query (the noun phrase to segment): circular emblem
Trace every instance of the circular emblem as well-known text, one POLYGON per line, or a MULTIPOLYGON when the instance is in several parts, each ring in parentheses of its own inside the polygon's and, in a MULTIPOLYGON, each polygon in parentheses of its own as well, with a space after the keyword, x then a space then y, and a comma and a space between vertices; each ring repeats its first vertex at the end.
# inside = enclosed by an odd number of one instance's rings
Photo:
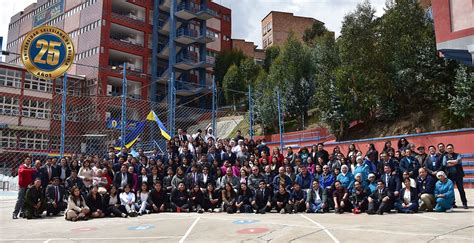
POLYGON ((72 41, 67 33, 57 27, 47 26, 40 26, 30 31, 26 36, 21 47, 21 59, 27 71, 38 78, 45 79, 54 79, 64 74, 69 69, 73 62, 75 53, 72 41))

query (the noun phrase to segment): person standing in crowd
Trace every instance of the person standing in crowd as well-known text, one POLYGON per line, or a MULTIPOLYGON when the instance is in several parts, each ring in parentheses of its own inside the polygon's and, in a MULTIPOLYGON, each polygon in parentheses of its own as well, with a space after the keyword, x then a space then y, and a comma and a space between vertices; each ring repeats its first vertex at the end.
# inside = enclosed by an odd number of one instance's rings
POLYGON ((412 178, 416 178, 418 175, 418 170, 420 167, 420 165, 417 159, 413 156, 412 155, 412 151, 410 148, 406 148, 408 149, 405 149, 405 156, 400 162, 400 168, 401 172, 407 171, 408 172, 410 177, 412 178))
POLYGON ((443 170, 443 160, 442 156, 436 153, 436 147, 432 145, 428 147, 429 151, 429 154, 427 155, 423 164, 425 166, 423 166, 431 176, 436 177, 437 172, 443 170))
POLYGON ((418 199, 419 201, 418 193, 416 188, 410 186, 411 182, 410 177, 404 178, 404 180, 405 187, 401 190, 400 195, 398 199, 395 203, 394 206, 397 211, 401 213, 416 213, 418 210, 418 199))
POLYGON ((327 193, 325 188, 321 187, 319 181, 315 180, 312 183, 312 189, 308 190, 306 201, 306 212, 309 213, 324 213, 327 209, 327 193))
POLYGON ((67 208, 65 212, 65 219, 70 221, 87 220, 90 210, 85 201, 83 197, 79 188, 75 186, 74 185, 71 189, 69 198, 68 199, 68 204, 67 208))
POLYGON ((133 179, 131 174, 128 173, 127 169, 127 165, 123 164, 120 168, 120 171, 115 174, 114 179, 114 185, 120 190, 118 191, 123 191, 125 186, 127 185, 131 185, 133 183, 133 179))
POLYGON ((55 216, 59 214, 60 212, 65 210, 67 206, 67 204, 65 201, 65 191, 64 187, 60 184, 60 180, 58 177, 54 177, 51 184, 46 188, 46 198, 47 206, 46 204, 47 211, 46 215, 49 216, 55 216))
POLYGON ((27 190, 25 195, 24 208, 24 216, 26 219, 41 218, 42 213, 44 212, 46 201, 44 197, 43 190, 41 186, 42 183, 40 178, 36 178, 33 185, 29 186, 27 190))
POLYGON ((299 186, 300 184, 301 189, 306 190, 311 188, 311 184, 313 180, 313 178, 312 174, 309 173, 306 166, 302 166, 301 168, 301 172, 297 174, 295 181, 299 186))
POLYGON ((68 165, 67 161, 65 158, 61 158, 60 163, 60 164, 56 166, 56 171, 58 172, 58 176, 63 186, 66 180, 70 175, 71 174, 71 170, 69 166, 68 165))
POLYGON ((323 143, 319 143, 317 146, 317 151, 313 157, 313 159, 317 160, 317 158, 321 157, 323 160, 325 165, 326 164, 329 162, 329 153, 324 149, 324 145, 323 143))
POLYGON ((390 192, 385 186, 385 182, 382 180, 378 180, 377 183, 377 188, 375 192, 371 194, 368 198, 368 207, 367 214, 371 215, 372 214, 377 214, 381 215, 385 212, 389 212, 391 205, 391 198, 393 198, 393 193, 390 192))
POLYGON ((435 190, 434 195, 435 193, 436 202, 435 211, 438 212, 452 212, 453 205, 455 196, 454 193, 454 186, 453 182, 449 179, 448 179, 446 175, 443 171, 438 171, 437 176, 438 180, 435 185, 435 190))
POLYGON ((14 210, 12 218, 14 219, 18 219, 18 215, 22 210, 24 205, 25 195, 29 185, 33 182, 33 175, 37 170, 33 168, 31 168, 31 159, 30 157, 26 157, 23 164, 20 165, 18 171, 18 195, 14 210))
POLYGON ((401 137, 403 138, 400 138, 397 144, 398 150, 399 151, 401 152, 405 151, 408 147, 409 149, 409 142, 405 139, 407 138, 401 137))
MULTIPOLYGON (((464 189, 464 181, 463 183, 464 171, 462 165, 462 160, 460 155, 454 152, 454 145, 449 144, 445 147, 447 152, 443 158, 443 165, 446 169, 448 179, 450 179, 456 186, 459 192, 464 209, 468 209, 467 200, 466 195, 464 189)), ((456 208, 456 204, 454 199, 453 203, 453 207, 456 208)))
POLYGON ((416 187, 418 191, 420 200, 419 210, 421 211, 425 211, 426 210, 430 212, 433 210, 435 203, 434 191, 435 187, 435 179, 427 173, 427 169, 423 168, 419 168, 419 175, 417 179, 417 187, 416 187))

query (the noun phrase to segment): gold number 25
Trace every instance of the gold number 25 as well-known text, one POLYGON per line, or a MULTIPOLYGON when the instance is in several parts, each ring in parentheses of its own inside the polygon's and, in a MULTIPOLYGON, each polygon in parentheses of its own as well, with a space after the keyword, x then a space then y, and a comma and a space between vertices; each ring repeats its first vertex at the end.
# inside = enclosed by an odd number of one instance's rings
POLYGON ((60 55, 60 51, 54 48, 61 46, 61 42, 51 41, 49 42, 43 39, 41 39, 36 42, 36 48, 41 48, 41 49, 34 59, 34 63, 53 65, 57 65, 59 61, 60 55), (45 53, 47 53, 47 55, 46 60, 43 59, 45 53))

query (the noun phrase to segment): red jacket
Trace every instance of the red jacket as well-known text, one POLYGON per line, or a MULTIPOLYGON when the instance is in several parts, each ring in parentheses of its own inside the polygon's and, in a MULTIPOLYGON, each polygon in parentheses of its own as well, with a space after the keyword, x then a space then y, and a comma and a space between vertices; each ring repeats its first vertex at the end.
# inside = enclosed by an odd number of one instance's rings
POLYGON ((18 184, 20 188, 25 188, 32 183, 33 179, 33 175, 36 171, 36 169, 34 168, 28 168, 25 164, 21 164, 19 167, 18 172, 18 184))

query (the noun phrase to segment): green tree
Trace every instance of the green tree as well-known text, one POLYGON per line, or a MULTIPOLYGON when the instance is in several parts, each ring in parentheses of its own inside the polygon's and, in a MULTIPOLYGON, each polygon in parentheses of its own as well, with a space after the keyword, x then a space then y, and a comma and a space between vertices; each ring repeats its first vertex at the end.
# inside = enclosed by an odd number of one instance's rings
POLYGON ((256 79, 254 89, 253 96, 254 104, 254 108, 256 120, 261 126, 263 131, 275 131, 278 127, 278 118, 276 114, 278 114, 277 103, 275 92, 275 86, 268 80, 268 76, 264 69, 261 69, 256 79))
POLYGON ((222 83, 222 87, 225 99, 230 103, 232 101, 233 104, 240 102, 243 98, 247 99, 247 95, 242 94, 248 92, 248 85, 253 85, 258 75, 261 68, 259 65, 255 64, 254 60, 249 58, 245 58, 241 60, 238 66, 233 64, 229 68, 224 78, 222 83))
POLYGON ((454 85, 454 94, 449 94, 449 98, 450 104, 448 108, 453 114, 459 118, 474 118, 474 104, 473 100, 474 88, 474 75, 468 73, 468 69, 464 66, 460 66, 456 74, 454 85))
POLYGON ((269 72, 271 66, 275 59, 279 56, 280 50, 281 49, 277 46, 271 46, 265 50, 265 59, 263 64, 263 68, 264 68, 266 72, 269 72))
MULTIPOLYGON (((244 54, 241 50, 231 49, 233 50, 227 50, 220 53, 216 56, 215 64, 214 69, 214 74, 218 89, 221 90, 223 85, 224 76, 225 76, 229 68, 233 65, 240 65, 241 61, 247 57, 244 54)), ((224 99, 220 99, 221 104, 228 104, 228 103, 224 96, 224 99)))

